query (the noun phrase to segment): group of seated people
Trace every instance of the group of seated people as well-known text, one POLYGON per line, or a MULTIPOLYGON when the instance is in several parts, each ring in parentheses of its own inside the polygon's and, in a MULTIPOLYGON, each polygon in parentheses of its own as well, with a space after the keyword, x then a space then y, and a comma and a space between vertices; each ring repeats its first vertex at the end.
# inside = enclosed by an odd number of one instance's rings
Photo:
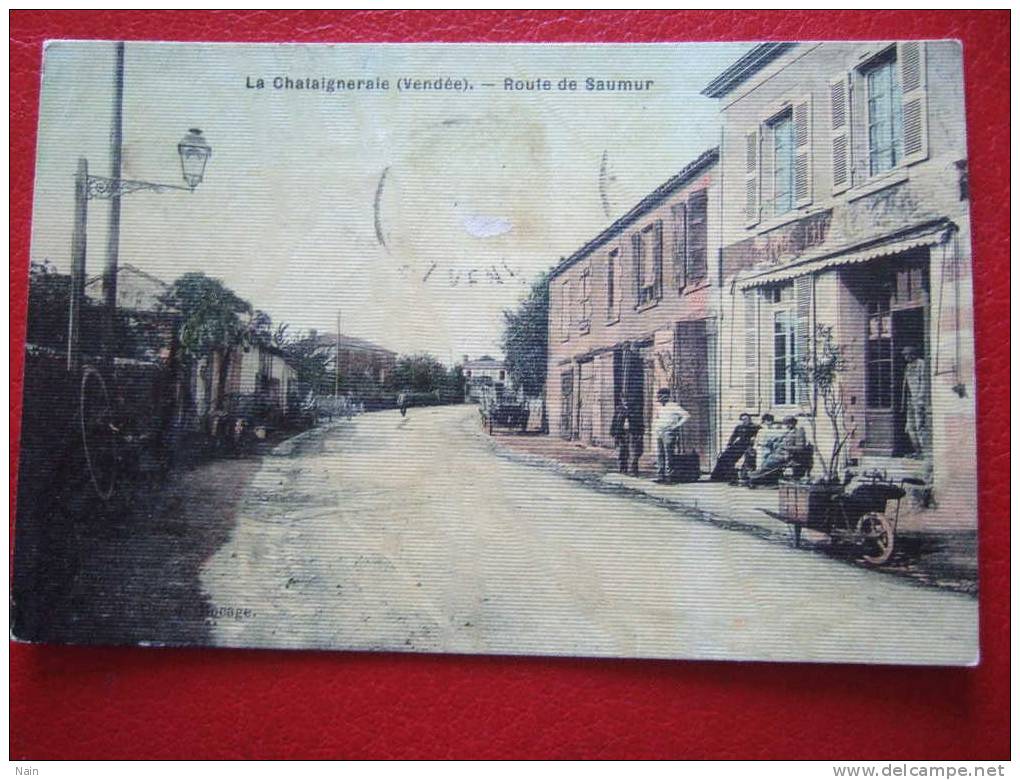
POLYGON ((782 476, 789 471, 793 477, 798 478, 810 471, 813 455, 812 449, 807 442, 804 430, 798 426, 797 418, 790 416, 777 423, 772 414, 762 414, 760 425, 752 423, 751 414, 743 413, 725 448, 719 457, 711 475, 710 480, 755 487, 761 485, 776 484, 782 476), (758 454, 759 448, 761 452, 760 464, 758 454))

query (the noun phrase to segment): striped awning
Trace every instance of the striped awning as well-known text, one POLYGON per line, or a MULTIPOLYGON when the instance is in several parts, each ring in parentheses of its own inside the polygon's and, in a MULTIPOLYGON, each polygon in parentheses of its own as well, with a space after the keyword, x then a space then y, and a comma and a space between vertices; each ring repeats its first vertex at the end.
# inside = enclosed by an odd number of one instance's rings
POLYGON ((940 219, 864 242, 833 249, 827 248, 819 252, 804 256, 785 264, 755 271, 749 275, 735 282, 738 289, 745 290, 787 281, 802 276, 816 273, 830 268, 861 263, 902 253, 915 248, 943 244, 957 228, 949 219, 940 219))

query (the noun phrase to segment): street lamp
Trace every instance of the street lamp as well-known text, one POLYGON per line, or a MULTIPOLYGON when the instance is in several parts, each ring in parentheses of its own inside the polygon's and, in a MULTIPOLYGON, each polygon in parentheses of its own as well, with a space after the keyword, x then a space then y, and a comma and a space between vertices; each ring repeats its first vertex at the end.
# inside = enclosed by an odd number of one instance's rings
MULTIPOLYGON (((79 158, 75 184, 75 217, 72 241, 72 265, 67 364, 69 371, 77 372, 80 367, 80 315, 84 294, 86 259, 88 201, 93 199, 114 200, 133 192, 142 191, 164 192, 171 190, 193 191, 203 179, 206 164, 213 151, 199 129, 191 128, 177 146, 181 162, 182 177, 187 186, 89 175, 87 158, 79 158)), ((107 301, 108 310, 115 306, 115 301, 107 301)), ((112 310, 106 313, 112 319, 112 310)), ((117 274, 114 267, 110 273, 117 274)))

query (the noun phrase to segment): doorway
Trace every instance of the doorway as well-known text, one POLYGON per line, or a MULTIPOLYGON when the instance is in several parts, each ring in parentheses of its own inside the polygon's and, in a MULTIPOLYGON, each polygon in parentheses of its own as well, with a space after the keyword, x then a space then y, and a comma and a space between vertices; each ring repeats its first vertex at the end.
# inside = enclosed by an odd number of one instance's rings
POLYGON ((568 370, 561 373, 560 437, 569 441, 573 436, 573 420, 574 414, 573 387, 574 383, 572 370, 568 370))
POLYGON ((912 348, 923 362, 928 366, 928 265, 923 260, 905 259, 878 264, 875 268, 865 268, 867 282, 862 288, 866 314, 865 352, 866 408, 865 450, 874 455, 900 456, 912 453, 913 448, 906 431, 907 412, 904 393, 905 349, 912 348))

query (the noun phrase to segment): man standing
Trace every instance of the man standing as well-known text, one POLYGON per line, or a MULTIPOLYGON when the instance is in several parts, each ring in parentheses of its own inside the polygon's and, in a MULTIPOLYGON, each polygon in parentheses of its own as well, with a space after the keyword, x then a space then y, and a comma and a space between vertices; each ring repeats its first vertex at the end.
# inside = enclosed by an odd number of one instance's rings
POLYGON ((656 442, 657 450, 657 482, 669 482, 673 475, 672 455, 674 451, 680 429, 690 417, 689 413, 677 403, 670 401, 670 389, 662 388, 657 391, 657 404, 653 416, 653 436, 656 442))
POLYGON ((926 448, 928 433, 927 406, 928 392, 928 373, 926 361, 921 358, 916 347, 908 346, 903 349, 902 353, 905 364, 902 393, 902 402, 905 413, 905 431, 910 441, 915 456, 921 456, 926 448))
POLYGON ((638 461, 643 452, 644 422, 640 411, 633 408, 625 398, 621 398, 616 407, 610 429, 610 435, 613 436, 619 450, 619 471, 624 474, 631 473, 634 477, 639 476, 638 461))

